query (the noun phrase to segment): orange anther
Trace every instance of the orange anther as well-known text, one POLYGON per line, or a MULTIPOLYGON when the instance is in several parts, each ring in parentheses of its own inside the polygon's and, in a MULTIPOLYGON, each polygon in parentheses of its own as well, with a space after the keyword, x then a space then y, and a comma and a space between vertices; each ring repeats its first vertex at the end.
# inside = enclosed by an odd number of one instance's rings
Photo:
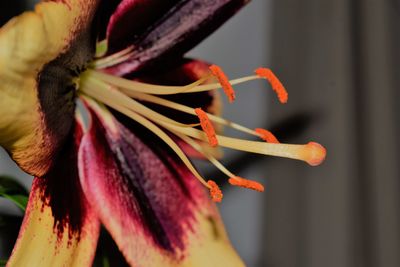
POLYGON ((261 184, 255 181, 249 180, 236 176, 235 177, 231 177, 228 182, 232 185, 250 189, 261 192, 265 191, 264 190, 264 186, 261 184))
POLYGON ((228 77, 226 75, 220 67, 216 65, 211 65, 209 68, 213 75, 217 78, 229 100, 230 104, 231 103, 235 100, 235 92, 232 86, 229 81, 228 77))
POLYGON ((212 180, 208 180, 207 183, 210 187, 210 193, 211 197, 214 202, 221 202, 223 196, 222 192, 217 184, 212 180))
POLYGON ((279 143, 278 139, 269 131, 261 128, 256 128, 255 130, 259 135, 260 133, 260 138, 261 138, 265 141, 269 143, 279 143))
POLYGON ((201 127, 206 134, 208 139, 209 144, 213 147, 217 146, 218 145, 218 141, 217 139, 215 130, 213 126, 206 113, 200 108, 196 108, 195 111, 195 112, 199 118, 201 126, 201 127))
POLYGON ((280 102, 285 104, 288 100, 288 94, 284 86, 283 85, 271 70, 267 68, 259 68, 255 70, 256 75, 260 77, 265 78, 271 84, 272 88, 276 93, 280 102))

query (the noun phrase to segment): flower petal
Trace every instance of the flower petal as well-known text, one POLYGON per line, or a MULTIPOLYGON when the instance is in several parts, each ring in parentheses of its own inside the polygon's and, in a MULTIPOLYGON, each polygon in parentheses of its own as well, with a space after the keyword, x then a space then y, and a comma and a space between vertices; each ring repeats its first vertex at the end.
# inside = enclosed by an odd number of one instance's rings
POLYGON ((106 1, 100 1, 100 2, 96 15, 96 22, 95 28, 96 26, 97 32, 96 30, 98 40, 102 40, 106 38, 107 25, 109 24, 110 19, 112 15, 115 11, 118 6, 123 0, 108 0, 106 1))
MULTIPOLYGON (((145 66, 157 60, 174 56, 175 57, 182 55, 196 45, 220 26, 249 0, 190 0, 186 1, 179 1, 155 23, 150 26, 145 33, 135 38, 133 42, 134 52, 130 58, 124 62, 108 69, 108 72, 121 76, 143 68, 145 66)), ((132 20, 138 17, 130 17, 132 20)), ((132 39, 127 36, 125 38, 132 39)), ((110 49, 113 49, 111 44, 110 49)))
POLYGON ((33 184, 24 220, 20 230, 19 236, 7 266, 39 266, 43 267, 62 266, 90 266, 95 253, 99 231, 99 221, 87 203, 82 191, 79 180, 77 166, 77 147, 81 139, 82 134, 81 127, 77 125, 75 136, 70 135, 58 158, 51 169, 43 178, 35 178, 33 184))
POLYGON ((73 74, 91 58, 95 45, 90 32, 90 26, 98 0, 65 0, 63 1, 49 1, 38 4, 33 12, 26 12, 10 21, 0 29, 0 115, 0 143, 11 155, 21 168, 32 175, 41 176, 50 168, 54 155, 73 125, 74 107, 73 97, 75 92, 73 84, 73 74))
POLYGON ((154 23, 175 4, 180 0, 122 0, 111 17, 107 29, 107 36, 109 52, 116 52, 125 48, 141 35, 144 34, 145 30, 154 23))
POLYGON ((134 266, 244 266, 230 245, 216 208, 198 182, 185 167, 169 154, 161 147, 156 148, 148 146, 121 124, 104 108, 100 108, 94 103, 89 104, 92 122, 88 133, 84 136, 79 153, 79 162, 80 176, 84 192, 102 222, 111 234, 129 263, 134 266))

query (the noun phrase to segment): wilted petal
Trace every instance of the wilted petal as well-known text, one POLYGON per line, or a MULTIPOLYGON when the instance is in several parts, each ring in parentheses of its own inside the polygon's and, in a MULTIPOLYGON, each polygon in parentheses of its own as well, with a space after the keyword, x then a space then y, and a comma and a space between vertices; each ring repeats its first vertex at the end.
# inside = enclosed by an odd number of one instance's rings
MULTIPOLYGON (((80 176, 84 192, 102 222, 111 234, 129 263, 134 266, 242 266, 242 263, 230 245, 216 208, 211 202, 208 195, 188 170, 162 147, 150 147, 116 120, 109 112, 93 103, 89 103, 92 120, 91 127, 83 139, 79 154, 79 162, 80 176)), ((158 140, 154 140, 153 144, 158 144, 158 140)))
MULTIPOLYGON (((189 0, 187 1, 180 1, 171 8, 156 22, 149 27, 147 31, 135 38, 133 43, 134 52, 130 58, 124 62, 108 69, 108 72, 121 76, 142 68, 147 65, 163 58, 167 58, 172 56, 177 57, 183 54, 205 38, 220 26, 238 10, 250 0, 189 0)), ((131 23, 135 24, 136 17, 131 16, 131 23)), ((112 45, 109 49, 113 50, 112 45)), ((127 39, 133 39, 126 36, 127 39)))
POLYGON ((65 266, 90 266, 95 253, 99 231, 99 221, 88 204, 83 194, 79 180, 77 166, 77 147, 81 137, 81 129, 77 125, 75 136, 70 136, 51 170, 42 178, 34 179, 24 220, 21 227, 18 239, 7 266, 38 266, 42 267, 65 266))

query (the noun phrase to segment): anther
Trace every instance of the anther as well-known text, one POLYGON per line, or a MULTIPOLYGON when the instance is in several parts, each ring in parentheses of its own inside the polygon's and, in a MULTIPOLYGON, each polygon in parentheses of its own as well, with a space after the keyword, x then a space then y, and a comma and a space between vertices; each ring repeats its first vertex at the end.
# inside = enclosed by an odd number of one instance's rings
POLYGON ((232 185, 241 187, 254 190, 256 191, 263 192, 264 190, 264 186, 261 184, 255 181, 249 180, 236 176, 229 178, 229 183, 232 185))
POLYGON ((260 136, 263 140, 269 143, 280 143, 276 137, 269 131, 265 129, 260 128, 256 128, 255 130, 260 136))
POLYGON ((284 86, 271 70, 267 68, 259 68, 255 70, 256 75, 260 77, 264 78, 270 83, 272 88, 276 93, 280 102, 285 104, 288 100, 288 94, 284 86))
POLYGON ((223 196, 222 192, 217 184, 212 180, 208 180, 207 183, 210 187, 210 189, 209 187, 211 197, 214 202, 221 202, 223 196))
POLYGON ((214 147, 218 145, 218 141, 217 139, 215 130, 210 120, 205 112, 200 108, 196 108, 195 111, 200 121, 200 123, 201 127, 206 134, 207 136, 208 141, 210 145, 210 146, 214 147))
POLYGON ((232 86, 229 81, 228 77, 226 75, 220 67, 216 65, 211 65, 209 68, 212 73, 218 80, 220 84, 228 98, 230 103, 232 103, 235 99, 235 92, 232 86))

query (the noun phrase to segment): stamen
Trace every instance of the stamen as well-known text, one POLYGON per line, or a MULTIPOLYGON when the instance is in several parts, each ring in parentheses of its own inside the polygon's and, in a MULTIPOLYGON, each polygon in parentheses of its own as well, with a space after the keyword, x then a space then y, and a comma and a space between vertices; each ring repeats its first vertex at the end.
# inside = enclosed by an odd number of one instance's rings
POLYGON ((252 189, 261 192, 265 191, 264 190, 264 188, 260 183, 242 178, 235 175, 231 172, 221 163, 212 156, 207 153, 202 147, 191 139, 183 135, 178 135, 178 138, 179 137, 201 153, 214 165, 221 171, 229 177, 230 177, 229 182, 233 185, 240 186, 245 188, 252 189))
POLYGON ((230 177, 236 176, 231 172, 220 162, 208 151, 207 151, 205 147, 202 146, 192 139, 186 136, 181 134, 177 134, 177 136, 183 140, 185 142, 190 145, 200 153, 206 158, 216 167, 227 176, 230 177))
POLYGON ((173 120, 161 114, 156 112, 135 100, 130 98, 122 93, 111 86, 103 82, 89 77, 87 79, 89 83, 91 82, 104 89, 100 94, 108 93, 109 94, 114 95, 119 99, 119 103, 132 110, 142 115, 152 119, 154 121, 164 121, 168 123, 173 124, 179 125, 183 127, 189 127, 198 126, 198 124, 190 124, 186 125, 173 120))
MULTIPOLYGON (((246 140, 217 135, 218 145, 229 148, 248 152, 266 155, 282 157, 300 160, 304 161, 314 166, 320 164, 325 157, 326 150, 318 143, 310 142, 314 145, 309 144, 305 145, 281 144, 267 143, 246 140)), ((200 140, 207 141, 207 138, 202 131, 192 128, 185 128, 163 122, 159 123, 171 131, 183 134, 200 140)))
POLYGON ((227 77, 220 76, 222 82, 218 83, 208 84, 202 84, 212 76, 208 75, 192 83, 185 86, 171 86, 150 84, 129 80, 99 71, 89 69, 81 75, 81 78, 88 77, 92 77, 118 87, 125 93, 132 92, 138 92, 155 95, 167 95, 183 93, 203 92, 223 88, 230 100, 234 101, 235 95, 232 86, 254 80, 261 79, 266 79, 270 82, 273 89, 277 94, 279 99, 282 103, 287 103, 288 95, 283 85, 273 73, 269 69, 263 68, 256 69, 256 75, 249 76, 236 79, 229 81, 227 77))
POLYGON ((212 180, 208 180, 207 183, 209 185, 210 189, 209 188, 211 197, 214 202, 221 202, 223 197, 223 194, 218 185, 212 180))
MULTIPOLYGON (((130 46, 118 52, 113 54, 106 57, 103 57, 93 61, 92 65, 94 69, 103 69, 112 66, 116 65, 123 62, 133 55, 134 46, 130 46)), ((103 41, 106 45, 107 45, 107 41, 103 41)))
MULTIPOLYGON (((201 92, 213 90, 222 88, 221 84, 219 83, 215 83, 211 84, 206 84, 197 86, 189 90, 184 92, 184 93, 188 93, 201 92)), ((231 80, 228 82, 232 85, 236 85, 244 83, 250 81, 261 79, 264 79, 256 75, 252 75, 250 76, 244 77, 236 79, 231 80)))
POLYGON ((271 84, 272 88, 276 93, 280 102, 283 103, 287 103, 288 98, 288 94, 282 83, 280 81, 269 68, 259 68, 255 70, 255 72, 258 76, 266 79, 271 84))
MULTIPOLYGON (((149 84, 136 81, 129 80, 99 71, 90 69, 85 71, 81 76, 81 78, 88 77, 92 77, 100 80, 107 83, 118 87, 126 93, 131 92, 138 92, 155 95, 167 95, 183 93, 189 93, 209 91, 218 89, 222 88, 221 83, 202 84, 213 76, 212 75, 208 75, 191 84, 183 86, 175 86, 161 85, 149 84)), ((249 76, 231 80, 228 82, 232 85, 236 85, 251 81, 265 78, 255 75, 249 76)))
MULTIPOLYGON (((134 98, 163 106, 180 111, 188 114, 197 115, 193 108, 177 103, 152 95, 135 92, 129 91, 127 92, 122 89, 119 89, 127 95, 134 98)), ((259 137, 260 135, 255 131, 243 126, 220 117, 214 115, 209 113, 206 113, 208 117, 212 122, 220 124, 248 134, 253 135, 259 137)))
POLYGON ((229 183, 232 185, 241 187, 254 190, 256 191, 263 192, 264 190, 264 186, 261 184, 255 181, 249 180, 236 176, 229 179, 229 183))
POLYGON ((276 137, 269 131, 261 128, 256 128, 255 131, 259 134, 262 139, 269 143, 280 143, 276 137))
MULTIPOLYGON (((263 192, 265 187, 256 181, 248 180, 237 176, 228 170, 222 163, 217 160, 209 150, 213 147, 220 146, 247 152, 302 160, 313 166, 319 165, 325 159, 326 151, 320 144, 313 142, 303 145, 281 144, 270 131, 259 128, 253 130, 206 112, 199 108, 193 108, 156 96, 174 94, 200 92, 222 88, 227 95, 230 102, 234 101, 235 95, 232 85, 262 78, 268 80, 282 103, 287 103, 288 95, 282 84, 270 69, 260 68, 255 71, 257 75, 250 76, 230 81, 219 66, 214 65, 209 68, 213 75, 218 79, 220 83, 208 84, 202 84, 212 76, 206 76, 191 84, 184 86, 165 86, 148 84, 130 80, 93 70, 88 70, 80 76, 80 84, 79 93, 86 95, 120 112, 141 124, 162 139, 177 155, 199 181, 209 189, 212 199, 219 203, 223 196, 221 190, 213 180, 206 181, 196 170, 188 158, 174 140, 167 133, 171 133, 196 149, 229 178, 229 184, 263 192), (157 112, 144 104, 143 102, 153 103, 193 115, 198 117, 200 123, 188 124, 183 124, 157 112), (224 125, 248 134, 262 138, 266 142, 250 141, 216 134, 213 123, 224 125), (200 126, 202 130, 193 127, 200 126)), ((118 55, 110 55, 104 62, 118 60, 122 57, 127 56, 132 52, 129 49, 118 55)))
POLYGON ((220 67, 216 65, 211 65, 209 68, 214 76, 217 78, 229 100, 230 104, 231 103, 235 100, 235 92, 232 86, 229 81, 228 77, 226 75, 220 67))
MULTIPOLYGON (((325 157, 326 151, 321 145, 313 142, 307 145, 276 144, 256 142, 216 135, 217 144, 230 148, 249 152, 267 155, 284 157, 301 160, 305 161, 314 166, 320 164, 325 157)), ((209 140, 209 136, 205 135, 203 131, 192 128, 181 126, 176 122, 171 123, 169 119, 162 115, 157 113, 146 107, 146 109, 142 111, 141 109, 137 110, 145 116, 152 118, 160 124, 174 133, 180 133, 204 141, 209 141, 212 145, 215 141, 212 134, 210 135, 211 139, 209 140)), ((125 107, 129 109, 129 104, 134 103, 134 100, 121 94, 117 94, 118 91, 109 91, 118 98, 117 103, 123 103, 129 101, 125 107)), ((95 92, 88 94, 94 98, 100 97, 102 90, 95 92)), ((94 80, 97 85, 97 88, 108 89, 108 87, 103 85, 103 87, 101 82, 94 80)), ((101 101, 108 104, 108 97, 111 95, 106 93, 101 101)), ((206 126, 206 132, 211 133, 206 126)), ((137 107, 142 104, 136 103, 137 107)), ((86 93, 85 88, 81 90, 86 93)))
POLYGON ((195 111, 200 121, 201 127, 206 134, 208 139, 209 144, 213 147, 217 146, 218 145, 218 141, 216 135, 215 130, 213 126, 206 113, 200 108, 196 108, 195 111))
POLYGON ((113 95, 107 94, 104 96, 99 93, 103 90, 98 90, 99 86, 93 83, 89 80, 82 89, 85 94, 105 104, 118 111, 139 123, 151 131, 167 144, 176 154, 188 168, 197 179, 204 185, 209 188, 208 184, 204 179, 197 171, 192 164, 185 154, 173 140, 162 130, 156 125, 144 117, 135 112, 134 112, 123 106, 118 104, 118 100, 113 97, 113 95))
POLYGON ((123 91, 131 91, 144 93, 151 94, 162 95, 166 95, 182 93, 186 93, 197 86, 203 83, 212 76, 208 75, 192 83, 185 86, 168 86, 149 84, 130 80, 109 74, 97 71, 91 70, 86 70, 81 76, 81 80, 91 78, 102 81, 108 84, 116 86, 116 87, 126 89, 123 91))

